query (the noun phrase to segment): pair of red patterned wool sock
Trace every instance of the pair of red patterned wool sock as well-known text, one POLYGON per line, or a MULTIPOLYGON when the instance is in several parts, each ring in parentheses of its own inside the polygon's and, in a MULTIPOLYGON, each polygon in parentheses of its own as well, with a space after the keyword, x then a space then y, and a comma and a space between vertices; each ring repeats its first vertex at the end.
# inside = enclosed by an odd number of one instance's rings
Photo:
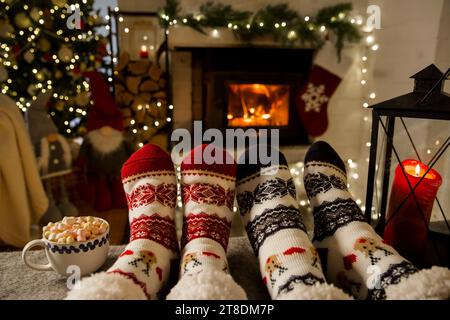
MULTIPOLYGON (((114 264, 107 272, 98 273, 81 281, 79 286, 68 294, 68 299, 159 299, 169 277, 171 260, 179 258, 179 249, 174 218, 177 195, 176 178, 173 164, 169 155, 156 145, 146 145, 131 156, 122 169, 122 178, 129 208, 130 242, 114 264)), ((231 157, 225 150, 213 149, 212 153, 223 153, 223 164, 196 164, 196 157, 202 158, 206 145, 202 145, 193 150, 182 162, 181 169, 182 198, 184 211, 184 218, 181 247, 180 279, 166 298, 171 299, 245 299, 246 295, 243 289, 237 285, 229 274, 226 253, 232 218, 232 208, 234 196, 236 165, 231 157)))

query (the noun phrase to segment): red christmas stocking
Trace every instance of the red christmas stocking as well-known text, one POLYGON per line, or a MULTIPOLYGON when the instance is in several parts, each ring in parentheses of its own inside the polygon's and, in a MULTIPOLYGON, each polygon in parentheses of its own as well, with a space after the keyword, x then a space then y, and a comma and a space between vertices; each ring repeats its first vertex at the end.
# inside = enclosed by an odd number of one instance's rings
POLYGON ((314 137, 322 135, 326 130, 328 126, 327 108, 329 100, 335 91, 349 67, 351 63, 351 59, 343 55, 341 61, 337 62, 336 52, 331 42, 327 42, 318 53, 306 83, 298 93, 296 97, 296 105, 305 128, 309 135, 314 137))

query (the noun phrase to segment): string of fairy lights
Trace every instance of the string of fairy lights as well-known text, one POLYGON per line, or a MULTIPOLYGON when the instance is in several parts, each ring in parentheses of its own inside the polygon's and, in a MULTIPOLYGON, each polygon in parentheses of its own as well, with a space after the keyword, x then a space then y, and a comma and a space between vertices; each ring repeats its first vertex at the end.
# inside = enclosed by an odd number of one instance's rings
MULTIPOLYGON (((360 54, 357 72, 359 73, 358 81, 361 86, 362 98, 361 108, 367 109, 376 97, 371 69, 373 62, 375 53, 379 50, 380 46, 376 41, 375 29, 371 28, 364 24, 364 19, 360 16, 356 16, 350 19, 351 23, 357 25, 364 36, 364 40, 360 48, 360 54)), ((353 159, 346 159, 348 176, 348 188, 355 198, 356 203, 359 205, 362 211, 366 209, 364 204, 362 191, 365 190, 364 179, 360 179, 360 170, 364 168, 363 163, 368 161, 368 153, 370 146, 370 141, 368 141, 370 134, 371 112, 368 110, 362 114, 363 126, 362 130, 366 133, 365 141, 363 144, 362 156, 357 160, 353 159)), ((290 171, 296 186, 298 200, 301 207, 310 212, 311 211, 304 187, 303 182, 304 163, 302 161, 290 164, 290 171)), ((219 31, 214 28, 211 32, 211 37, 220 37, 219 31)), ((373 218, 377 220, 378 214, 374 213, 375 209, 373 206, 373 218)), ((310 18, 306 15, 305 22, 310 18)), ((320 30, 326 32, 325 27, 320 30)), ((273 26, 276 28, 282 26, 273 26)))
POLYGON ((68 73, 74 78, 91 65, 101 68, 101 63, 97 63, 97 57, 93 54, 78 53, 74 46, 80 46, 95 40, 95 44, 105 39, 92 30, 104 24, 99 15, 95 14, 87 16, 80 4, 87 5, 89 0, 82 0, 78 3, 70 3, 65 0, 51 0, 51 4, 46 4, 43 9, 42 4, 36 3, 17 4, 7 0, 0 0, 2 11, 10 20, 2 20, 2 37, 9 40, 3 42, 0 46, 0 67, 1 71, 0 88, 1 93, 11 96, 15 101, 17 106, 25 113, 40 93, 52 92, 54 107, 50 113, 52 117, 56 117, 56 112, 66 111, 68 115, 60 122, 64 124, 63 130, 68 134, 72 134, 74 122, 79 123, 80 119, 87 115, 87 107, 93 103, 89 96, 90 89, 89 82, 80 77, 74 81, 73 86, 70 90, 61 90, 59 81, 66 84, 68 73), (18 63, 24 63, 24 76, 28 82, 21 94, 12 84, 19 79, 13 79, 10 71, 16 71, 23 68, 18 63), (89 28, 70 29, 67 21, 72 12, 77 12, 85 25, 89 24, 89 28), (58 44, 57 52, 52 53, 53 42, 58 44), (14 27, 9 23, 14 23, 14 27))

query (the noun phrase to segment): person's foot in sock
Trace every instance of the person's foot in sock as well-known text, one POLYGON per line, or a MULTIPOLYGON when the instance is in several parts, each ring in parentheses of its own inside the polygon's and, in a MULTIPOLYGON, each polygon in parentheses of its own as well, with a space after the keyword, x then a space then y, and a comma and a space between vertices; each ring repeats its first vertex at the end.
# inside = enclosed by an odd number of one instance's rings
POLYGON ((322 261, 327 279, 359 299, 447 299, 450 294, 450 272, 447 268, 434 267, 429 270, 419 270, 401 256, 390 246, 384 243, 382 239, 365 220, 365 217, 347 189, 346 169, 344 163, 333 148, 325 142, 319 141, 312 145, 305 157, 304 183, 308 198, 313 209, 315 228, 314 243, 319 252, 323 251, 322 261))
POLYGON ((182 160, 181 169, 182 195, 184 210, 184 218, 181 242, 181 253, 180 280, 171 291, 167 298, 175 300, 184 299, 247 299, 244 291, 232 278, 229 274, 226 254, 233 213, 232 209, 234 200, 236 165, 231 155, 227 152, 211 145, 200 145, 193 150, 182 160), (206 158, 211 156, 215 159, 213 163, 206 158))
POLYGON ((158 299, 169 276, 171 260, 178 258, 179 250, 174 219, 177 190, 174 168, 170 155, 157 146, 148 144, 133 154, 122 167, 121 175, 129 209, 130 241, 113 266, 106 272, 98 273, 81 281, 79 287, 69 292, 67 299, 158 299))
POLYGON ((247 231, 248 237, 259 260, 261 274, 272 299, 347 299, 351 298, 339 289, 326 283, 319 257, 316 250, 307 236, 302 217, 296 197, 296 191, 284 154, 272 148, 272 156, 276 152, 280 161, 265 166, 260 163, 250 164, 251 154, 258 152, 257 147, 251 147, 240 157, 237 172, 237 200, 244 225, 247 231))

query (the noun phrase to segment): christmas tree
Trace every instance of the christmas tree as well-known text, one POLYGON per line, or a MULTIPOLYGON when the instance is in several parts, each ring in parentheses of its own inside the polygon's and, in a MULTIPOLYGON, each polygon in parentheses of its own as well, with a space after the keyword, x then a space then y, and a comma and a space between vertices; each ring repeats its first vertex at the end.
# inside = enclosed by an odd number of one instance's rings
POLYGON ((83 133, 85 118, 90 101, 89 96, 89 84, 81 74, 85 71, 101 68, 104 64, 103 58, 107 53, 106 47, 107 43, 106 39, 95 31, 104 24, 98 13, 93 11, 93 0, 32 0, 26 1, 0 0, 0 86, 1 92, 8 95, 15 100, 18 107, 24 112, 39 93, 50 90, 52 94, 52 101, 49 111, 61 133, 71 136, 83 133))

